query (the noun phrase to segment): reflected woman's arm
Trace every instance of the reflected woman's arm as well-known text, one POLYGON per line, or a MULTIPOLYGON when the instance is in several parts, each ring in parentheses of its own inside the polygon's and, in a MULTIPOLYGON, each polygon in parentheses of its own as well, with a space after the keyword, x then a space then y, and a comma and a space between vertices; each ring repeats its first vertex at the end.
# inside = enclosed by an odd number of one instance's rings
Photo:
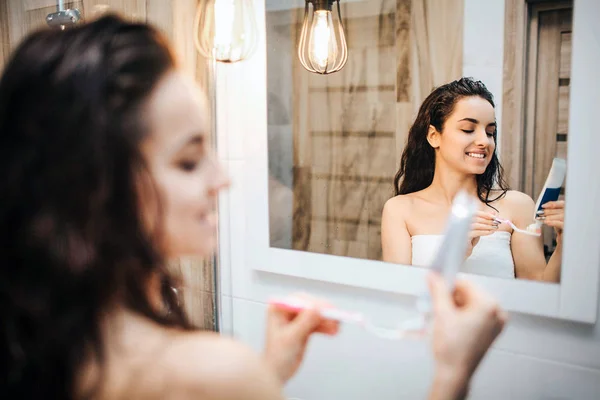
MULTIPOLYGON (((540 280, 552 282, 558 282, 560 278, 560 264, 562 253, 562 246, 557 247, 556 251, 549 263, 547 265, 545 260, 542 238, 518 233, 513 233, 511 240, 511 249, 515 266, 515 273, 517 278, 522 279, 540 280)), ((518 226, 527 226, 532 223, 532 215, 534 214, 535 204, 533 200, 527 195, 516 191, 509 191, 507 196, 513 216, 513 222, 518 226)))
POLYGON ((381 231, 381 239, 382 245, 383 261, 406 265, 410 265, 412 260, 412 248, 410 236, 406 224, 405 213, 407 212, 409 200, 404 196, 397 196, 390 199, 385 203, 382 214, 381 231))
POLYGON ((554 228, 557 234, 556 240, 557 245, 547 265, 546 270, 547 280, 554 282, 560 282, 560 277, 562 258, 562 247, 563 249, 562 241, 563 237, 562 234, 564 226, 564 210, 565 202, 561 200, 561 201, 548 202, 543 206, 544 210, 542 220, 547 225, 554 228))

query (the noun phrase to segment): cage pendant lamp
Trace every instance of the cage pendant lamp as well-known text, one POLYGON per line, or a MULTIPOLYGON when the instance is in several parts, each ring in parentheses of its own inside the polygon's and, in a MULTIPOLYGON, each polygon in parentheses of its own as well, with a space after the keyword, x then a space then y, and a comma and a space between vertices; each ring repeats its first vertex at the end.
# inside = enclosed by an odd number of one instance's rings
POLYGON ((305 0, 305 12, 298 45, 298 58, 304 68, 311 72, 319 74, 330 74, 341 70, 347 62, 348 51, 340 7, 340 0, 305 0))

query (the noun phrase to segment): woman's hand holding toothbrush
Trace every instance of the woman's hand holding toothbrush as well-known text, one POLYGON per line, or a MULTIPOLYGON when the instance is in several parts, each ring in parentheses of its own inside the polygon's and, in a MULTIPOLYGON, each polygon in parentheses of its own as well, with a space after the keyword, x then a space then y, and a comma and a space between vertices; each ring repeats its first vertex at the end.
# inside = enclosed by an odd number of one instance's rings
MULTIPOLYGON (((443 278, 433 272, 428 278, 433 308, 432 348, 436 363, 436 373, 430 400, 441 400, 460 399, 466 396, 469 380, 490 346, 501 331, 507 319, 506 313, 500 309, 494 299, 467 281, 456 281, 454 293, 447 286, 443 278)), ((322 315, 330 315, 331 319, 340 314, 353 316, 347 312, 330 313, 330 306, 324 302, 305 296, 293 296, 285 301, 275 301, 270 305, 267 318, 267 328, 265 356, 267 362, 280 379, 284 383, 294 375, 302 362, 309 338, 313 333, 320 332, 329 335, 337 335, 339 323, 322 315)))
POLYGON ((296 295, 295 297, 313 305, 313 308, 309 308, 298 311, 289 310, 274 305, 270 305, 267 313, 265 355, 266 360, 283 383, 290 379, 296 372, 302 362, 310 336, 314 333, 321 333, 332 336, 337 334, 339 329, 339 322, 325 319, 318 310, 329 307, 327 303, 305 295, 296 295))
POLYGON ((494 219, 497 217, 496 214, 489 212, 480 210, 476 213, 471 226, 471 230, 469 234, 469 243, 467 247, 467 252, 465 258, 467 258, 471 255, 474 248, 479 241, 481 236, 486 236, 492 234, 498 230, 499 223, 494 219))
POLYGON ((502 330, 507 319, 507 315, 498 305, 493 298, 467 281, 456 280, 454 294, 450 291, 442 277, 436 274, 431 274, 428 279, 433 305, 433 352, 436 362, 436 372, 430 400, 461 399, 466 397, 469 380, 491 345, 502 330))

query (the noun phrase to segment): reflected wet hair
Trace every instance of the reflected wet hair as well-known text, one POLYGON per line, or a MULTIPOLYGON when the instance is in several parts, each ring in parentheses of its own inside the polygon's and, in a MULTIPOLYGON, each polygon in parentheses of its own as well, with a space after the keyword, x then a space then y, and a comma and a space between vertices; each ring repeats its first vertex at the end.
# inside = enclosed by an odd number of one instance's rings
MULTIPOLYGON (((426 139, 431 124, 438 132, 442 132, 445 122, 452 113, 457 102, 466 97, 477 96, 483 98, 495 107, 493 96, 481 81, 477 81, 471 78, 464 77, 436 88, 429 94, 420 107, 416 118, 409 131, 407 142, 404 148, 399 169, 394 178, 395 195, 402 195, 417 192, 430 186, 433 180, 435 168, 435 151, 426 139)), ((476 176, 478 198, 487 205, 505 196, 509 188, 504 178, 504 173, 495 149, 489 164, 484 173, 476 176), (491 191, 499 191, 498 196, 490 197, 491 191)), ((497 144, 497 130, 493 134, 494 143, 497 144)))
POLYGON ((30 34, 16 50, 7 65, 0 81, 0 347, 0 391, 7 398, 75 398, 79 375, 87 362, 94 358, 102 365, 104 355, 101 322, 118 304, 161 325, 193 329, 170 288, 175 282, 166 269, 165 259, 156 246, 156 235, 145 228, 137 182, 152 181, 139 149, 141 140, 149 133, 141 115, 144 104, 162 77, 175 66, 174 58, 163 36, 147 24, 127 22, 117 16, 110 15, 64 31, 46 29, 30 34), (162 299, 168 312, 156 309, 149 297, 148 283, 157 276, 162 285, 162 299))

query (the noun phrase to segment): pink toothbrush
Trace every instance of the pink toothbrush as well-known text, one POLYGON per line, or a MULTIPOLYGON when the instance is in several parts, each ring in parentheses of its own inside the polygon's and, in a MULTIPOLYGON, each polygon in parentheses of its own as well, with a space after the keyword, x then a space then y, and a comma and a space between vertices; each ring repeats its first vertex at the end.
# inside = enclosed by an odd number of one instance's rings
MULTIPOLYGON (((334 308, 323 308, 318 311, 323 318, 336 321, 356 324, 363 327, 364 329, 378 337, 392 340, 396 340, 424 333, 425 327, 425 318, 421 316, 408 320, 403 323, 396 329, 384 328, 375 326, 360 313, 341 310, 334 308)), ((269 303, 283 309, 294 312, 300 312, 305 309, 311 307, 311 303, 302 299, 294 297, 289 297, 285 298, 278 298, 270 300, 269 303)))
POLYGON ((541 231, 541 225, 540 223, 536 221, 536 222, 529 225, 526 230, 521 229, 514 225, 510 220, 506 219, 497 218, 494 220, 500 223, 505 223, 509 225, 514 231, 534 236, 541 236, 542 232, 541 231))

